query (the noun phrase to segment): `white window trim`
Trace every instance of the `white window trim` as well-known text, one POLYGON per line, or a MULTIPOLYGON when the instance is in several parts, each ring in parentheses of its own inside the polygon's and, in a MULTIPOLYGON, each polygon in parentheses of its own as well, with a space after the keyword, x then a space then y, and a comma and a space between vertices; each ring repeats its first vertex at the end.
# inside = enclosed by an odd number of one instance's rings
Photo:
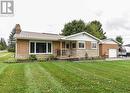
POLYGON ((91 49, 97 49, 97 42, 91 42, 91 49), (93 48, 93 44, 95 43, 96 44, 96 48, 93 48))
POLYGON ((86 45, 85 47, 85 41, 78 41, 78 49, 85 49, 86 45), (79 43, 84 43, 84 48, 80 48, 79 45, 79 43))
POLYGON ((53 54, 53 45, 52 41, 29 41, 29 54, 48 54, 53 54), (47 48, 46 53, 36 53, 36 43, 47 43, 47 48), (32 42, 34 42, 34 46, 35 48, 34 53, 31 53, 30 44, 32 42), (51 43, 51 52, 49 53, 48 50, 48 43, 51 43))

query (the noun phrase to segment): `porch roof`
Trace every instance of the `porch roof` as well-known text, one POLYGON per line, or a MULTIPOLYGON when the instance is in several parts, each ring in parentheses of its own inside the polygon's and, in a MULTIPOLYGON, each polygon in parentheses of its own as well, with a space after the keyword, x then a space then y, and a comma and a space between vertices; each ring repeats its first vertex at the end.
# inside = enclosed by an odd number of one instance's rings
MULTIPOLYGON (((85 35, 91 38, 91 41, 93 39, 100 42, 101 40, 90 34, 86 32, 79 32, 81 33, 77 33, 72 35, 62 37, 62 40, 75 40, 75 39, 71 39, 74 37, 79 35, 85 35)), ((85 40, 86 38, 85 39, 81 38, 83 39, 80 38, 77 38, 76 40, 82 39, 80 40, 85 40)), ((80 36, 82 37, 84 36, 80 36)), ((87 39, 88 39, 89 38, 87 38, 87 39)))

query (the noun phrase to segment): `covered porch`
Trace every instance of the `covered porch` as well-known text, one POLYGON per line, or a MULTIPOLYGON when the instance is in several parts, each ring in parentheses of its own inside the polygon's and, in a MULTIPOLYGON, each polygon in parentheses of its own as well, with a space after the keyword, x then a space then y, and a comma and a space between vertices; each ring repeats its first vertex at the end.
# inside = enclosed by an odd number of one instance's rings
POLYGON ((77 41, 60 41, 60 48, 56 50, 54 50, 57 57, 58 58, 62 59, 67 58, 76 58, 77 56, 77 49, 78 45, 77 47, 77 41))

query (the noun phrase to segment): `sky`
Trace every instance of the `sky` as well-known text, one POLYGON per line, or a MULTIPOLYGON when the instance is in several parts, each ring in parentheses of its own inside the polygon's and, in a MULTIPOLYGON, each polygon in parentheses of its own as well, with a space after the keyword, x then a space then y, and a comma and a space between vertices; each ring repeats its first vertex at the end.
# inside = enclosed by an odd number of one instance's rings
POLYGON ((2 37, 6 39, 7 42, 10 33, 15 24, 20 24, 23 31, 39 32, 46 33, 54 33, 59 34, 63 28, 65 24, 73 20, 77 20, 81 19, 82 20, 86 23, 91 22, 89 21, 97 20, 101 22, 103 27, 104 32, 106 32, 107 37, 115 39, 117 35, 118 36, 122 36, 123 38, 124 44, 130 44, 130 0, 14 0, 14 8, 15 12, 13 17, 0 17, 0 37, 2 37))

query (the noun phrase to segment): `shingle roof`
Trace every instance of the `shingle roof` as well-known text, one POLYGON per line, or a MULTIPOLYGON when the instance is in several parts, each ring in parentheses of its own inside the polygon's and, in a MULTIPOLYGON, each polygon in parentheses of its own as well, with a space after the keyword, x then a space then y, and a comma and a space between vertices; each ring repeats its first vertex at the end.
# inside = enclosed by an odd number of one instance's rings
POLYGON ((106 39, 101 40, 101 43, 107 42, 109 40, 109 41, 113 41, 118 44, 120 45, 122 44, 117 41, 111 38, 107 38, 109 39, 106 39))
POLYGON ((23 31, 22 30, 20 34, 15 34, 15 38, 20 39, 28 39, 41 40, 58 40, 62 38, 64 36, 62 36, 58 34, 42 33, 32 32, 23 31))
POLYGON ((14 38, 15 37, 17 39, 22 39, 35 40, 55 40, 53 41, 58 40, 65 40, 69 37, 72 37, 76 35, 83 34, 83 33, 86 34, 92 38, 96 39, 96 40, 100 41, 100 40, 93 36, 85 32, 82 32, 68 36, 63 36, 58 34, 46 33, 42 33, 32 32, 22 31, 18 34, 15 34, 14 38))

